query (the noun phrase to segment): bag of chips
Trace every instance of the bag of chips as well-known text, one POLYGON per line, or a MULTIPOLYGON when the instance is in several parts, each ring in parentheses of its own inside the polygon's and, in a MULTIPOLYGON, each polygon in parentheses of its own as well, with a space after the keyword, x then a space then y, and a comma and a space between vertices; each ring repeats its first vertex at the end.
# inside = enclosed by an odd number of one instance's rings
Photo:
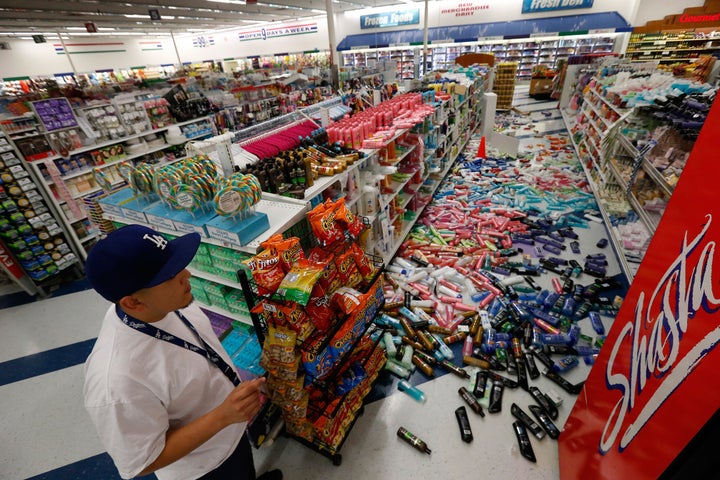
POLYGON ((316 329, 320 331, 326 331, 332 326, 337 316, 336 311, 332 304, 330 296, 319 281, 313 289, 310 299, 305 308, 306 313, 310 318, 316 329))
POLYGON ((277 295, 286 300, 295 302, 301 305, 305 306, 309 300, 313 288, 325 269, 325 265, 304 259, 299 259, 281 281, 276 291, 277 295))
POLYGON ((308 213, 308 219, 313 232, 321 244, 328 245, 340 240, 344 239, 344 234, 340 224, 336 220, 338 213, 338 209, 335 204, 326 202, 317 206, 308 213))
POLYGON ((275 248, 280 256, 280 263, 282 268, 285 273, 289 272, 294 264, 299 260, 305 258, 299 238, 293 237, 283 239, 282 234, 275 234, 259 245, 264 248, 275 248))
POLYGON ((258 287, 258 293, 261 295, 269 295, 275 292, 282 281, 285 275, 280 265, 280 258, 276 248, 271 248, 264 250, 258 254, 242 262, 251 270, 254 279, 258 287))

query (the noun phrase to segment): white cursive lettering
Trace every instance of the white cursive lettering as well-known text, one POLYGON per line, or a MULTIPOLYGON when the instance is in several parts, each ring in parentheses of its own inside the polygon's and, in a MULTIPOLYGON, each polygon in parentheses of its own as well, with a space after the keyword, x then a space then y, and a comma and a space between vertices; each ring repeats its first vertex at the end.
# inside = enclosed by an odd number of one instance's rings
POLYGON ((621 395, 609 416, 601 436, 599 448, 603 454, 608 452, 616 442, 618 435, 623 428, 625 417, 639 403, 640 410, 634 423, 627 425, 620 441, 619 450, 625 449, 655 413, 682 383, 687 376, 720 341, 720 326, 709 332, 682 358, 678 359, 681 343, 690 326, 688 322, 700 309, 711 314, 720 308, 720 298, 714 294, 712 275, 716 242, 709 241, 701 245, 712 221, 712 215, 708 214, 702 231, 688 243, 688 231, 684 236, 680 253, 664 273, 646 305, 644 291, 639 294, 634 314, 634 320, 623 325, 617 339, 611 347, 610 357, 606 369, 606 380, 609 390, 618 390, 621 395), (637 401, 651 378, 661 383, 644 404, 637 401), (688 272, 690 257, 699 250, 699 254, 692 270, 688 272), (628 357, 621 356, 621 351, 627 341, 631 342, 628 357), (630 371, 621 371, 627 362, 630 371))

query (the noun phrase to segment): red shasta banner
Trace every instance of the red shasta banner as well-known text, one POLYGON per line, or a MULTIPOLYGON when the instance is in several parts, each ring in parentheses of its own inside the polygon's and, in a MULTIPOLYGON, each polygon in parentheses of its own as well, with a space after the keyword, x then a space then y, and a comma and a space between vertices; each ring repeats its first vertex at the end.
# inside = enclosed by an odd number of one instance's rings
POLYGON ((648 250, 598 358, 568 419, 559 441, 560 471, 562 479, 655 479, 661 474, 720 406, 720 333, 720 258, 715 262, 715 250, 720 237, 720 204, 717 193, 720 176, 717 135, 720 131, 720 102, 716 101, 697 141, 648 250))

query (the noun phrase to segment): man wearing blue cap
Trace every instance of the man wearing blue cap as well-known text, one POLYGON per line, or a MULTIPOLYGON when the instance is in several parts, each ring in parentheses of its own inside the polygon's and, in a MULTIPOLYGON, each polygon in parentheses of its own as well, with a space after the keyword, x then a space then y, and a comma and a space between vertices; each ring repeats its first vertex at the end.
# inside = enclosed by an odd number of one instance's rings
MULTIPOLYGON (((85 366, 85 405, 96 427, 100 438, 124 479, 155 472, 159 480, 224 479, 256 479, 251 448, 245 432, 246 426, 261 407, 264 377, 242 383, 204 313, 194 305, 187 267, 199 247, 200 237, 196 232, 169 241, 151 228, 131 224, 113 232, 94 246, 87 259, 86 274, 94 289, 113 304, 106 314, 98 338, 85 366)), ((282 474, 278 469, 257 477, 264 480, 282 480, 282 474)))

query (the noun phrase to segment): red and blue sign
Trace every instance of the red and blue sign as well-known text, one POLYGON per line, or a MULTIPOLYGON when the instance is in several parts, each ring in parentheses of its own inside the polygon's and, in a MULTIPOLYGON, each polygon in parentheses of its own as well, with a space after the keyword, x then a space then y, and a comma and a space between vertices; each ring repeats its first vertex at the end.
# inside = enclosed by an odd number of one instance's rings
POLYGON ((658 478, 720 407, 717 390, 720 379, 720 285, 720 208, 717 201, 716 180, 720 174, 720 163, 716 161, 717 147, 716 133, 720 127, 720 102, 715 102, 655 234, 598 358, 566 423, 559 441, 560 471, 562 479, 658 478))

